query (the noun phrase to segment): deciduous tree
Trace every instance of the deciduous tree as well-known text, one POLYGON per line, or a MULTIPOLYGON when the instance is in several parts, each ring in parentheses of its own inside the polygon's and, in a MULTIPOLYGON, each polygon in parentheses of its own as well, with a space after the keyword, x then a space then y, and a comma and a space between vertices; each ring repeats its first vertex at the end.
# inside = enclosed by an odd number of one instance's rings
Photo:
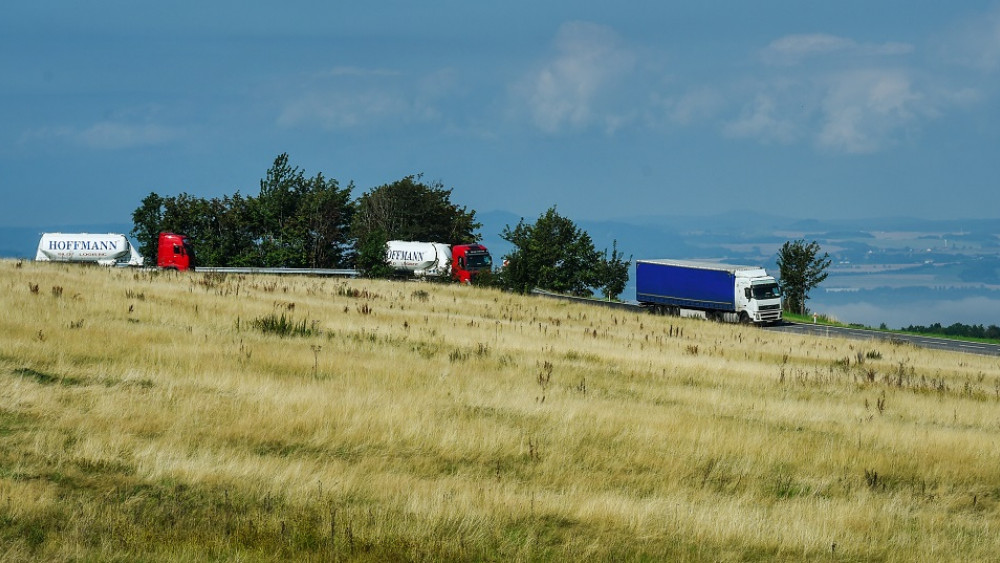
POLYGON ((591 288, 600 286, 605 262, 595 249, 589 234, 579 228, 569 219, 557 214, 556 207, 551 207, 532 224, 527 224, 522 218, 514 228, 506 226, 501 236, 516 247, 505 258, 505 265, 500 275, 500 283, 506 288, 524 293, 536 288, 583 296, 592 294, 591 288))
POLYGON ((278 156, 260 183, 260 193, 251 206, 255 213, 254 236, 257 246, 260 265, 272 267, 325 267, 344 266, 351 255, 349 237, 354 208, 350 199, 353 183, 342 189, 335 179, 327 179, 320 173, 308 179, 300 168, 290 166, 287 153, 278 156))
POLYGON ((133 227, 130 233, 137 243, 139 253, 145 257, 148 262, 155 262, 158 240, 158 235, 163 229, 163 198, 154 192, 150 192, 141 202, 138 208, 133 211, 132 215, 133 227))
POLYGON ((807 314, 807 309, 805 303, 808 299, 808 293, 828 277, 826 270, 832 262, 826 252, 819 256, 820 246, 815 240, 808 244, 802 239, 794 241, 786 241, 778 252, 777 262, 780 272, 780 278, 779 282, 784 296, 784 307, 786 311, 802 314, 807 314))
POLYGON ((605 250, 598 277, 598 285, 607 299, 616 299, 624 290, 628 280, 632 257, 631 255, 628 260, 624 260, 624 254, 617 249, 617 240, 614 240, 610 258, 605 250))

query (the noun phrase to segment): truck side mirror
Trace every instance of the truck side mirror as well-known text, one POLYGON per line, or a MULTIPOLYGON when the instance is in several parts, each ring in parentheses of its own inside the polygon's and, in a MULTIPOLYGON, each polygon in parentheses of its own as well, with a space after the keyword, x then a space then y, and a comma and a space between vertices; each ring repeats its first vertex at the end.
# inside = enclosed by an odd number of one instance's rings
POLYGON ((745 296, 747 300, 751 299, 751 289, 749 288, 745 288, 745 296))

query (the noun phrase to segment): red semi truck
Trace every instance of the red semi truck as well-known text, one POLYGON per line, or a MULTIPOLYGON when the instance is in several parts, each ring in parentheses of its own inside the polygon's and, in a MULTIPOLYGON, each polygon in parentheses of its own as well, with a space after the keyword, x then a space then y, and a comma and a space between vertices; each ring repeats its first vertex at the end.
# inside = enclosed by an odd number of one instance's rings
POLYGON ((157 265, 159 268, 176 270, 194 270, 196 266, 194 251, 186 236, 167 232, 159 233, 157 253, 157 265))

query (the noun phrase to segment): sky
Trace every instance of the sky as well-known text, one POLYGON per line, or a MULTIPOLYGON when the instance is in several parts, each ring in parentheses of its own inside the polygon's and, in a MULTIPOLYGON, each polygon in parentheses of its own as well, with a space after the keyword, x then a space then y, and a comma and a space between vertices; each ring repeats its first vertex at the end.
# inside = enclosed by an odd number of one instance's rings
POLYGON ((319 173, 361 193, 413 174, 453 189, 452 201, 480 212, 502 210, 533 219, 553 205, 567 218, 592 220, 749 212, 817 219, 897 217, 936 218, 994 218, 1000 198, 1000 3, 905 1, 618 2, 571 1, 486 3, 449 0, 432 2, 220 1, 207 2, 41 1, 6 4, 0 34, 0 227, 94 223, 131 223, 131 213, 149 192, 215 197, 235 193, 253 195, 276 156, 283 153, 309 176, 319 173))

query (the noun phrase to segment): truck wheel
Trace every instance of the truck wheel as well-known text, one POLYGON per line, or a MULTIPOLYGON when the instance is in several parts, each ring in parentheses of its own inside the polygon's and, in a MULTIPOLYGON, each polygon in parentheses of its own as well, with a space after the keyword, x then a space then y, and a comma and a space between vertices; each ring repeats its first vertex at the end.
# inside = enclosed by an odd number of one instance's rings
POLYGON ((751 320, 748 314, 745 311, 740 313, 739 320, 740 324, 746 325, 750 324, 751 320))

